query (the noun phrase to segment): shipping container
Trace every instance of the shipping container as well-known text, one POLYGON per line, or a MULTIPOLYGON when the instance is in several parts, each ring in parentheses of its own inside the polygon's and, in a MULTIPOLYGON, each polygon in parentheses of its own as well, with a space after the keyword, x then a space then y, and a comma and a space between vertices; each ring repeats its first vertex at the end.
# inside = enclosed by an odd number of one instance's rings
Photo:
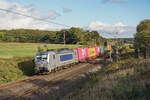
POLYGON ((78 60, 81 61, 86 59, 87 57, 88 59, 88 48, 76 48, 76 51, 78 56, 78 60))
POLYGON ((101 52, 101 48, 98 46, 95 47, 96 51, 96 56, 99 56, 101 52))
POLYGON ((84 48, 85 52, 85 58, 88 58, 88 48, 84 48))
POLYGON ((111 45, 107 45, 107 50, 110 51, 111 49, 111 45))
POLYGON ((96 51, 95 47, 91 47, 89 48, 88 49, 88 58, 95 57, 96 55, 96 51))
POLYGON ((105 49, 104 46, 101 46, 101 54, 104 54, 105 53, 105 49))

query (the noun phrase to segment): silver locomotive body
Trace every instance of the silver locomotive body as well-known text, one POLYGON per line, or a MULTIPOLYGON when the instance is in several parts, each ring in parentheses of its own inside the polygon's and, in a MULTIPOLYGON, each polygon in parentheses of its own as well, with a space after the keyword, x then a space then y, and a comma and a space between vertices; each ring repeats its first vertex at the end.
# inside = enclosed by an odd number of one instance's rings
POLYGON ((51 71, 61 67, 75 63, 79 62, 78 61, 78 58, 75 50, 66 49, 62 49, 60 50, 55 51, 41 52, 37 53, 35 59, 35 73, 51 72, 51 71))

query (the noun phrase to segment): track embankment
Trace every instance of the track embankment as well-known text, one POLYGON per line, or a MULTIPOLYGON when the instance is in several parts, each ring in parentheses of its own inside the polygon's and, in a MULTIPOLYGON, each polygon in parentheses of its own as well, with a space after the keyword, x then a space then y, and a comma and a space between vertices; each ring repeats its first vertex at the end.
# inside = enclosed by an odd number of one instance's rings
POLYGON ((0 100, 39 100, 43 100, 52 99, 54 98, 59 99, 68 93, 72 89, 81 87, 80 86, 81 83, 82 85, 83 80, 86 80, 86 78, 90 73, 94 73, 99 71, 104 64, 103 63, 102 59, 98 58, 96 59, 87 63, 80 63, 76 65, 70 66, 69 68, 58 71, 54 73, 50 73, 49 75, 43 75, 35 76, 22 80, 2 85, 0 85, 0 100))

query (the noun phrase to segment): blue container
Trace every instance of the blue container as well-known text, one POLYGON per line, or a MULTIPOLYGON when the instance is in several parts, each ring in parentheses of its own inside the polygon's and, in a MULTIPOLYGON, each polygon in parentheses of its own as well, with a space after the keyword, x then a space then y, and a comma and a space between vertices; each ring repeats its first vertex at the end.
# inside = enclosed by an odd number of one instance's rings
POLYGON ((64 54, 66 55, 61 55, 60 57, 60 61, 65 61, 72 60, 73 59, 73 55, 71 54, 64 54))

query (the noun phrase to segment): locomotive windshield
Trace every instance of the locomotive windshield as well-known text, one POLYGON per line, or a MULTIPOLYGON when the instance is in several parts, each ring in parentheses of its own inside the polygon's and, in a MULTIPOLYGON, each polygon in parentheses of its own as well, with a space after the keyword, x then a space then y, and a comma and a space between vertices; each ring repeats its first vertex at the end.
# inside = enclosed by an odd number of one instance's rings
POLYGON ((48 55, 44 53, 40 53, 36 55, 37 60, 47 60, 48 55))

